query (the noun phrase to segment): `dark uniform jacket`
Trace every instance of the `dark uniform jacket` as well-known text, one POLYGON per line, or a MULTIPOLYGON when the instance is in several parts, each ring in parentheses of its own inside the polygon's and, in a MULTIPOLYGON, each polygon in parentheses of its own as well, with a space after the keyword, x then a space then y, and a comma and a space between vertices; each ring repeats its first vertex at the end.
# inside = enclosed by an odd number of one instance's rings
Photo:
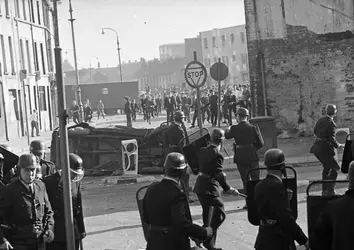
POLYGON ((344 196, 329 202, 324 212, 320 215, 318 223, 315 231, 319 232, 314 235, 314 241, 318 244, 318 249, 325 250, 350 250, 354 249, 354 241, 353 237, 354 233, 354 190, 348 190, 344 196))
MULTIPOLYGON (((64 211, 64 207, 63 188, 60 182, 61 177, 59 173, 56 173, 52 175, 46 177, 42 180, 45 183, 50 203, 51 203, 54 214, 55 226, 54 230, 55 236, 54 242, 66 242, 65 218, 64 211)), ((80 182, 71 182, 72 190, 72 202, 73 208, 74 230, 76 240, 80 240, 80 234, 85 232, 85 228, 84 221, 82 204, 81 187, 80 182)))
POLYGON ((199 172, 203 174, 197 177, 196 183, 194 188, 194 192, 200 195, 206 194, 217 197, 221 196, 219 188, 220 186, 226 191, 230 190, 230 186, 226 180, 226 176, 223 170, 222 163, 223 165, 224 157, 220 153, 217 148, 217 147, 213 145, 209 145, 208 147, 202 148, 200 149, 199 154, 198 160, 199 166, 199 172))
POLYGON ((218 97, 217 95, 213 95, 211 96, 210 96, 209 100, 210 108, 214 110, 217 110, 218 104, 218 97))
POLYGON ((43 159, 41 161, 40 159, 41 172, 43 177, 54 174, 55 172, 56 174, 56 167, 54 163, 43 159))
POLYGON ((126 101, 125 104, 124 110, 125 114, 131 114, 132 112, 131 104, 130 101, 126 101))
POLYGON ((206 229, 198 225, 193 224, 188 202, 186 194, 175 181, 168 179, 163 179, 162 181, 152 184, 148 189, 143 200, 143 219, 147 224, 151 225, 151 231, 149 235, 146 250, 190 250, 190 242, 189 237, 192 237, 204 240, 207 236, 206 229))
POLYGON ((226 130, 225 137, 226 139, 230 139, 234 138, 235 143, 234 148, 234 163, 239 164, 244 164, 246 165, 259 160, 259 158, 257 154, 257 150, 261 148, 264 144, 263 138, 257 126, 251 124, 247 121, 242 121, 235 125, 231 126, 230 130, 226 130))
POLYGON ((187 135, 184 125, 179 123, 173 122, 169 127, 167 133, 167 139, 169 148, 171 148, 173 152, 178 152, 182 153, 182 152, 179 145, 180 141, 187 136, 187 135))
POLYGON ((314 128, 314 133, 316 137, 314 144, 309 152, 314 153, 319 153, 325 155, 329 154, 333 156, 335 155, 335 153, 334 148, 338 148, 339 144, 336 140, 335 137, 335 133, 336 125, 332 118, 328 116, 324 116, 319 119, 316 124, 314 128))
MULTIPOLYGON (((33 183, 34 194, 31 193, 27 187, 23 184, 19 178, 14 179, 14 180, 1 190, 0 197, 0 217, 4 219, 4 223, 12 228, 8 233, 7 239, 10 243, 21 242, 26 242, 28 244, 32 244, 36 242, 38 238, 42 237, 44 232, 47 230, 54 232, 54 224, 53 213, 46 190, 45 185, 42 181, 36 180, 33 183)), ((0 243, 3 243, 5 237, 4 232, 2 227, 0 227, 0 243)))
POLYGON ((265 249, 268 250, 288 250, 290 246, 294 246, 294 240, 303 245, 307 242, 307 238, 301 229, 297 224, 290 208, 286 189, 283 183, 275 176, 271 175, 267 175, 266 178, 258 183, 255 188, 255 199, 258 209, 260 218, 266 225, 260 226, 255 245, 255 248, 261 250, 265 249), (271 226, 266 222, 270 220, 277 222, 271 226))

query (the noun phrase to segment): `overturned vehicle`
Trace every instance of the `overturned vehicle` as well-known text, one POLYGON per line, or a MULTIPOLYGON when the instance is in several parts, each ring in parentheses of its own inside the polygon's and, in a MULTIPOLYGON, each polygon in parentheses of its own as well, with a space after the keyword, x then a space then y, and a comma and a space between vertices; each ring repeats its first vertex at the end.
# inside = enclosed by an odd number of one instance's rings
MULTIPOLYGON (((123 175, 123 162, 129 162, 138 168, 138 174, 159 174, 163 173, 163 162, 168 151, 165 140, 168 126, 164 123, 156 129, 152 129, 140 128, 142 129, 129 128, 125 126, 118 126, 103 128, 99 128, 93 127, 86 123, 82 123, 68 128, 69 148, 69 152, 77 154, 83 158, 86 175, 123 175), (131 158, 123 160, 123 157, 127 157, 122 152, 122 141, 130 141, 136 139, 138 158, 138 162, 131 162, 131 158)), ((61 164, 60 155, 59 128, 53 131, 51 143, 51 152, 50 159, 59 169, 61 164)), ((134 150, 134 147, 128 145, 127 150, 134 150)))

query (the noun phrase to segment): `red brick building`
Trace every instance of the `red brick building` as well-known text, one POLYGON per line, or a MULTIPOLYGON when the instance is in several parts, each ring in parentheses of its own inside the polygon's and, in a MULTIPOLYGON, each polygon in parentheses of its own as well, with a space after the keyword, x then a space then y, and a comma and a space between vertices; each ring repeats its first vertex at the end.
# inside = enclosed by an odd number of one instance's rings
POLYGON ((312 131, 313 124, 321 114, 321 109, 328 103, 336 103, 338 108, 338 125, 353 128, 354 108, 354 54, 353 15, 354 11, 353 1, 339 0, 245 0, 246 28, 253 109, 254 115, 262 116, 266 114, 276 117, 278 129, 291 129, 298 126, 303 121, 308 132, 312 131))

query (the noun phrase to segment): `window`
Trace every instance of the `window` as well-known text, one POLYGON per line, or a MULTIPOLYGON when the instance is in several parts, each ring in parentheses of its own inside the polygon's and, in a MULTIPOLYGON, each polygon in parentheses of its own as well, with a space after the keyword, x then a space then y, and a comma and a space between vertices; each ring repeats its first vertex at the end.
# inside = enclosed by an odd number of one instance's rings
POLYGON ((14 56, 12 43, 12 39, 9 35, 8 39, 9 45, 10 56, 11 64, 11 73, 14 74, 15 74, 14 56))
POLYGON ((248 63, 247 58, 247 54, 241 54, 241 62, 243 66, 243 70, 247 70, 247 65, 248 63))
POLYGON ((205 65, 204 66, 208 68, 212 65, 210 65, 211 63, 209 58, 205 58, 207 59, 204 59, 204 63, 205 65))
POLYGON ((231 45, 232 44, 235 42, 235 35, 233 34, 234 33, 230 34, 231 45))
POLYGON ((8 0, 5 0, 5 8, 6 16, 9 17, 9 5, 8 0))
POLYGON ((21 65, 21 69, 26 69, 25 62, 24 52, 23 41, 24 40, 20 39, 20 51, 21 65))
POLYGON ((229 63, 228 56, 223 56, 222 58, 222 62, 227 66, 229 66, 229 63))
POLYGON ((249 82, 249 79, 248 74, 244 74, 242 75, 243 77, 243 82, 245 83, 249 82))
POLYGON ((30 41, 26 40, 26 45, 27 57, 28 69, 28 73, 32 73, 31 57, 30 51, 29 42, 30 41))
POLYGON ((208 47, 208 42, 207 38, 202 39, 204 40, 204 48, 207 49, 208 47))
POLYGON ((4 35, 0 35, 0 41, 2 49, 3 66, 4 73, 7 73, 8 71, 7 66, 6 53, 5 44, 3 36, 4 35))
POLYGON ((33 86, 34 99, 35 105, 35 109, 38 110, 38 106, 37 99, 38 95, 36 86, 33 86))
POLYGON ((43 86, 39 86, 39 98, 40 102, 39 100, 40 111, 46 111, 47 109, 46 94, 45 87, 43 86))
POLYGON ((243 44, 245 43, 245 36, 244 32, 241 32, 240 35, 242 45, 243 44))
POLYGON ((38 24, 41 24, 41 18, 40 5, 39 1, 36 2, 37 6, 37 12, 38 20, 38 24))
POLYGON ((35 65, 35 71, 39 71, 39 67, 38 56, 38 52, 37 43, 35 42, 34 41, 33 50, 35 65))
POLYGON ((32 23, 33 22, 35 22, 35 16, 34 11, 33 0, 28 0, 29 2, 29 9, 32 23))
POLYGON ((45 59, 43 45, 44 44, 40 43, 40 49, 42 61, 42 67, 43 73, 45 76, 46 72, 45 59))
POLYGON ((43 25, 47 27, 48 22, 46 14, 47 12, 47 5, 46 7, 43 1, 42 3, 42 7, 43 21, 43 25))
POLYGON ((20 9, 19 0, 15 0, 16 15, 16 17, 21 18, 20 11, 20 9))
POLYGON ((19 120, 18 109, 18 107, 17 102, 18 102, 17 98, 17 94, 16 89, 10 89, 8 90, 9 96, 9 113, 10 121, 14 122, 19 120))
POLYGON ((232 55, 232 62, 235 63, 236 63, 237 60, 236 55, 232 55))
POLYGON ((224 36, 223 34, 221 38, 222 44, 223 48, 224 47, 226 42, 225 34, 224 36))
POLYGON ((216 47, 216 37, 212 37, 212 47, 216 47))
POLYGON ((26 20, 27 20, 26 5, 26 0, 22 0, 23 14, 23 19, 26 20))

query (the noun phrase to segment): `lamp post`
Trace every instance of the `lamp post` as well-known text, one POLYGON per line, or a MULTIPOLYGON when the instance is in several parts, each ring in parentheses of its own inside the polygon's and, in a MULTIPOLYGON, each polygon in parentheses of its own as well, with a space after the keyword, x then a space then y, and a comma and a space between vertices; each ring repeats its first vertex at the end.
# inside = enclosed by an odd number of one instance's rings
POLYGON ((74 23, 75 19, 73 17, 73 12, 71 0, 69 0, 69 7, 70 17, 69 21, 71 22, 72 38, 73 45, 74 61, 76 80, 76 87, 77 85, 76 96, 77 102, 79 106, 80 109, 79 110, 80 122, 84 121, 83 120, 83 106, 81 96, 81 90, 79 82, 79 75, 77 62, 76 45, 75 40, 74 23))
POLYGON ((66 241, 67 249, 75 249, 75 242, 74 227, 73 216, 72 199, 71 190, 70 167, 69 156, 68 135, 67 122, 66 124, 67 116, 65 98, 65 92, 63 80, 62 57, 62 49, 60 48, 58 18, 58 6, 57 8, 58 0, 53 0, 53 25, 55 33, 55 57, 56 75, 56 79, 58 99, 58 106, 60 142, 60 166, 62 167, 63 181, 63 189, 64 209, 65 217, 64 215, 66 234, 66 241))
POLYGON ((119 64, 120 76, 120 80, 123 81, 122 70, 121 65, 121 61, 120 50, 119 37, 117 31, 111 28, 102 28, 102 35, 106 34, 105 33, 105 30, 109 30, 115 32, 117 40, 117 46, 118 54, 119 64))

